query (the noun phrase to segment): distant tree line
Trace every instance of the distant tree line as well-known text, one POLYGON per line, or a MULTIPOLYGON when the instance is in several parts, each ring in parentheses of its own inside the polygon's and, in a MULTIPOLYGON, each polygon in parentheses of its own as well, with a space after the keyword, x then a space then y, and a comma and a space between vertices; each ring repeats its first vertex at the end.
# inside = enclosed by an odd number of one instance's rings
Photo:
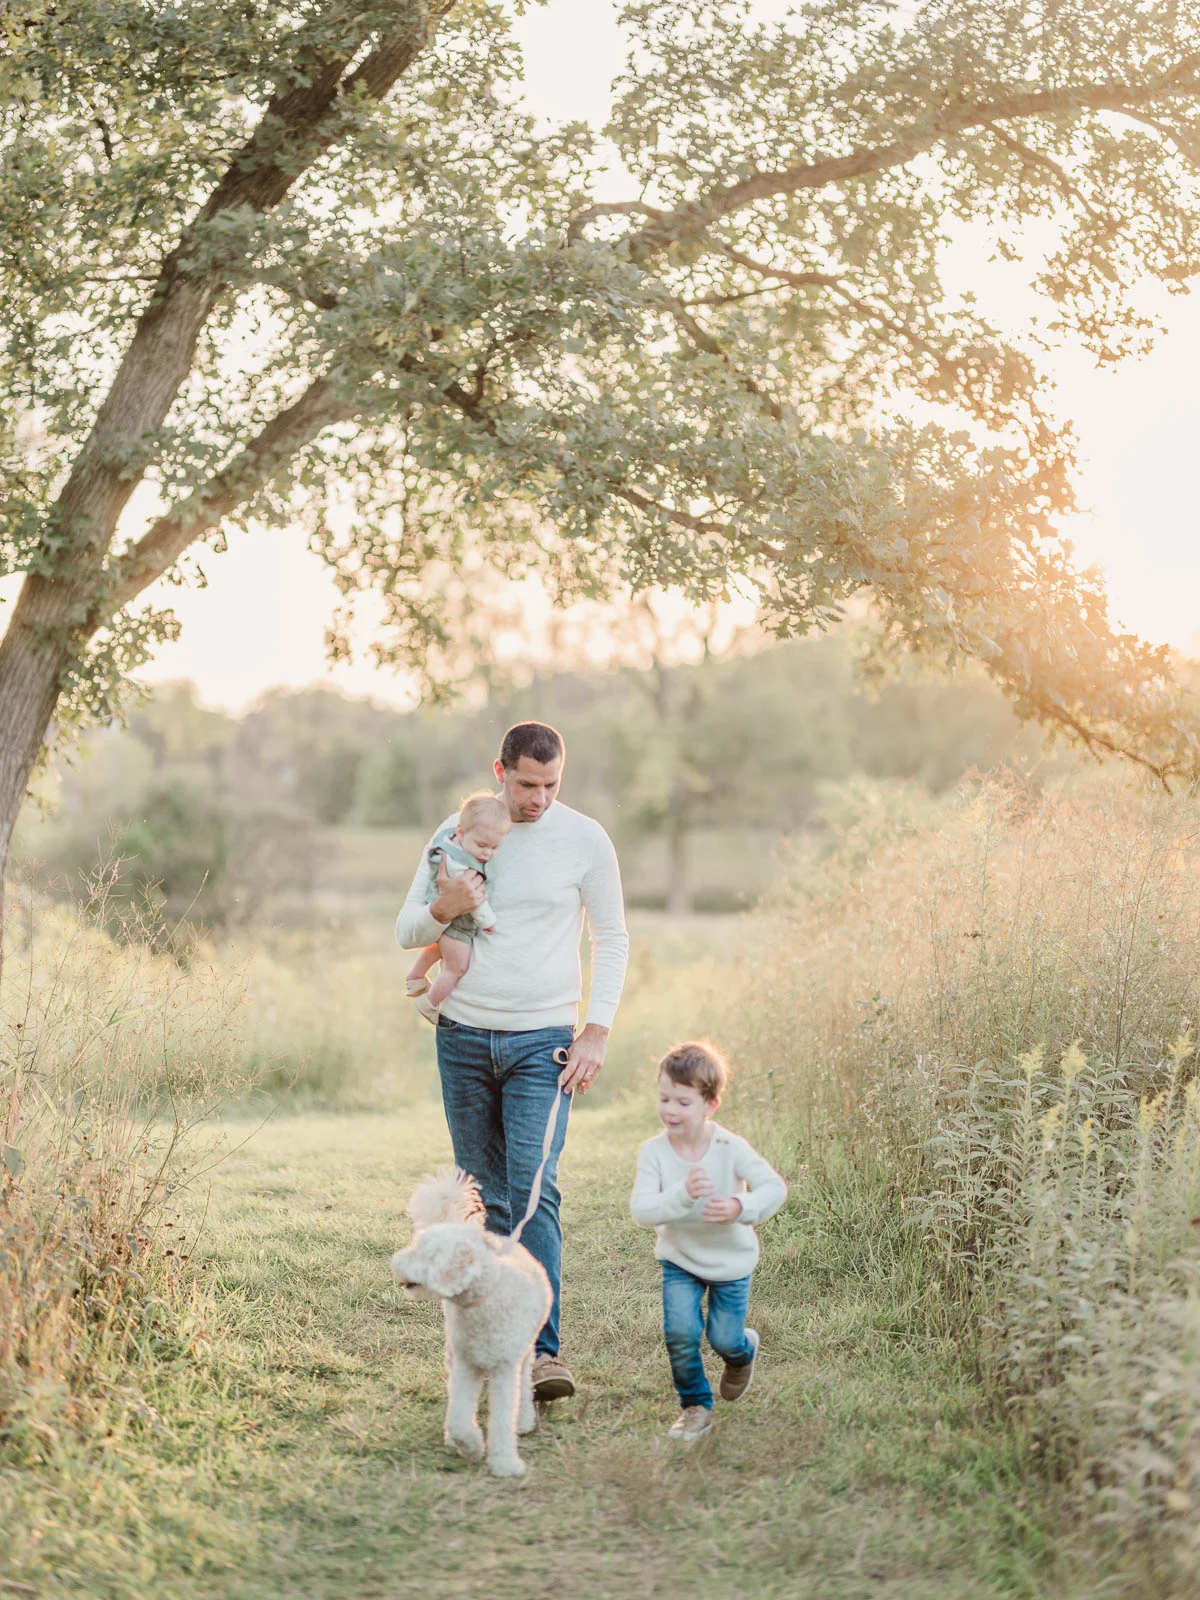
POLYGON ((493 688, 482 704, 405 712, 322 688, 269 691, 241 718, 202 708, 190 683, 166 686, 130 715, 127 728, 107 730, 52 776, 44 820, 25 827, 23 850, 61 879, 106 873, 110 902, 214 927, 256 918, 279 887, 304 888, 320 853, 323 830, 339 826, 432 829, 468 789, 487 783, 500 734, 511 721, 537 717, 561 728, 569 751, 564 798, 601 819, 627 846, 657 835, 666 843, 670 907, 685 910, 691 901, 689 843, 698 828, 760 828, 770 838, 811 825, 823 786, 857 776, 911 781, 937 793, 973 769, 1037 763, 1042 736, 1020 725, 999 692, 979 676, 948 678, 906 673, 867 693, 845 635, 771 645, 754 653, 639 671, 543 673, 520 687, 493 688))

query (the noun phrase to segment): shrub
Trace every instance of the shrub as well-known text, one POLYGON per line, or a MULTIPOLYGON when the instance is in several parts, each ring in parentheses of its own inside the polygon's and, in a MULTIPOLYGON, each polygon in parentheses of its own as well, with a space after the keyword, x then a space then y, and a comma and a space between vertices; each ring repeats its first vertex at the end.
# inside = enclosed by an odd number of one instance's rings
POLYGON ((120 943, 65 908, 26 905, 10 914, 0 1045, 0 1456, 25 1463, 51 1459, 63 1430, 85 1430, 106 1392, 123 1394, 134 1407, 137 1359, 178 1348, 185 1338, 176 1288, 179 1263, 188 1256, 187 1241, 169 1237, 177 1222, 173 1198, 212 1152, 202 1133, 204 1119, 227 1096, 244 1092, 233 1024, 241 999, 239 986, 199 963, 186 970, 137 941, 120 943))
POLYGON ((832 849, 798 858, 787 884, 762 908, 758 948, 772 952, 764 959, 749 1031, 756 1056, 770 1058, 803 1104, 870 1123, 871 1096, 892 1079, 923 1085, 909 1109, 930 1103, 925 1081, 949 1064, 1008 1063, 1040 1044, 1053 1060, 1077 1039, 1086 1055, 1132 1074, 1155 1071, 1165 1045, 1180 1034, 1200 999, 1200 810, 1194 801, 1151 796, 1117 782, 1096 782, 1057 798, 1041 797, 1022 786, 986 785, 950 800, 933 802, 917 794, 862 790, 832 849))
POLYGON ((789 882, 759 916, 753 991, 737 1052, 801 1112, 800 1141, 833 1210, 852 1207, 874 1257, 887 1242, 896 1262, 895 1221, 902 1214, 923 1255, 913 1314, 955 1323, 980 1360, 1002 1413, 1023 1430, 1033 1456, 1068 1484, 1088 1527, 1103 1534, 1096 1572, 1114 1592, 1193 1594, 1200 1487, 1200 1101, 1189 1025, 1200 1003, 1200 806, 1102 774, 1054 798, 1015 784, 986 784, 938 804, 910 792, 898 806, 862 789, 832 849, 799 860, 789 882), (873 1203, 863 1212, 864 1177, 873 1203))
POLYGON ((252 786, 243 790, 218 781, 205 765, 177 763, 131 779, 108 812, 83 812, 67 806, 23 830, 17 855, 29 868, 41 871, 47 888, 78 900, 118 939, 134 937, 162 948, 188 951, 199 931, 242 925, 255 918, 282 890, 311 889, 319 848, 311 819, 252 786))
POLYGON ((1200 1084, 1194 1076, 1191 1038, 1177 1040, 1151 1085, 1131 1086, 1129 1072, 1105 1063, 1089 1064, 1075 1045, 1047 1072, 1040 1050, 1027 1052, 1012 1070, 980 1065, 960 1073, 939 1114, 939 1132, 927 1142, 938 1185, 916 1206, 919 1224, 979 1338, 981 1358, 999 1397, 1018 1408, 1032 1443, 1052 1470, 1068 1479, 1125 1544, 1137 1533, 1145 1552, 1153 1552, 1158 1593, 1195 1571, 1197 1511, 1200 1507, 1200 1244, 1200 1084))

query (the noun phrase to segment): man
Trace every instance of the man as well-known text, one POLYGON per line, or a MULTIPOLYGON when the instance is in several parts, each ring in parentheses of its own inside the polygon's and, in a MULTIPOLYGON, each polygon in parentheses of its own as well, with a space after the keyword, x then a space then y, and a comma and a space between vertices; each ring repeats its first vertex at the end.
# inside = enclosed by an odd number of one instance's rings
POLYGON ((513 825, 483 877, 474 871, 452 879, 441 862, 437 896, 425 904, 426 866, 421 864, 397 921, 397 941, 407 949, 434 944, 448 923, 489 899, 497 926, 474 939, 470 965, 437 1017, 437 1058, 443 1098, 456 1164, 479 1180, 491 1231, 508 1235, 525 1216, 552 1111, 558 1110, 537 1206, 522 1235, 522 1242, 546 1269, 554 1293, 551 1313, 536 1342, 533 1380, 537 1400, 547 1401, 573 1395, 576 1383, 558 1352, 562 1245, 557 1165, 566 1134, 571 1090, 587 1091, 600 1071, 625 975, 628 946, 618 865, 611 841, 600 824, 556 800, 566 757, 562 737, 548 725, 530 721, 508 729, 493 769, 513 825), (592 951, 592 982, 586 1024, 575 1033, 582 990, 579 943, 586 914, 592 951))

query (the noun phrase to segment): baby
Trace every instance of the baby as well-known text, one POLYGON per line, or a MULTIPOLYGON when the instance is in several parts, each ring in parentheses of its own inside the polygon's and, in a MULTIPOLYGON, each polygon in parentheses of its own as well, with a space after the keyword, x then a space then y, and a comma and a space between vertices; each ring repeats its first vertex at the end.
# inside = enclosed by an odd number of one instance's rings
POLYGON ((656 1255, 661 1264, 665 1343, 682 1412, 668 1431, 673 1439, 690 1443, 711 1431, 712 1391, 706 1377, 700 1346, 703 1333, 725 1364, 719 1391, 726 1402, 740 1398, 751 1386, 760 1341, 758 1333, 745 1325, 753 1271, 760 1250, 753 1226, 775 1215, 787 1197, 781 1176, 743 1139, 711 1121, 729 1076, 725 1060, 706 1040, 676 1045, 658 1065, 658 1114, 665 1132, 641 1145, 631 1206, 636 1223, 657 1229, 656 1255))
MULTIPOLYGON (((480 792, 466 798, 455 821, 436 836, 427 853, 429 873, 424 899, 428 905, 439 895, 439 866, 444 860, 448 876, 457 878, 469 871, 477 872, 486 880, 486 864, 493 858, 512 825, 506 803, 492 793, 480 792)), ((462 914, 449 923, 437 942, 421 950, 405 981, 408 997, 417 999, 422 1014, 432 1020, 469 968, 476 932, 493 932, 496 920, 486 897, 473 912, 462 914), (427 974, 440 961, 440 970, 431 987, 427 974)))

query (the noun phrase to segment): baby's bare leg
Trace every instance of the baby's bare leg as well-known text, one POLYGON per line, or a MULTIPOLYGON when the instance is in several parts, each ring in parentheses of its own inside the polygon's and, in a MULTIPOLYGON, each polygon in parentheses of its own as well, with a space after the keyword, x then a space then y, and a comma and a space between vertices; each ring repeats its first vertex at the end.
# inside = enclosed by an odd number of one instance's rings
POLYGON ((452 992, 469 967, 471 958, 471 944, 444 934, 438 944, 441 963, 440 971, 429 992, 429 1001, 435 1007, 440 1007, 452 992))
POLYGON ((442 958, 438 943, 423 947, 406 977, 406 990, 409 996, 414 996, 425 992, 429 987, 426 978, 429 971, 442 958))

